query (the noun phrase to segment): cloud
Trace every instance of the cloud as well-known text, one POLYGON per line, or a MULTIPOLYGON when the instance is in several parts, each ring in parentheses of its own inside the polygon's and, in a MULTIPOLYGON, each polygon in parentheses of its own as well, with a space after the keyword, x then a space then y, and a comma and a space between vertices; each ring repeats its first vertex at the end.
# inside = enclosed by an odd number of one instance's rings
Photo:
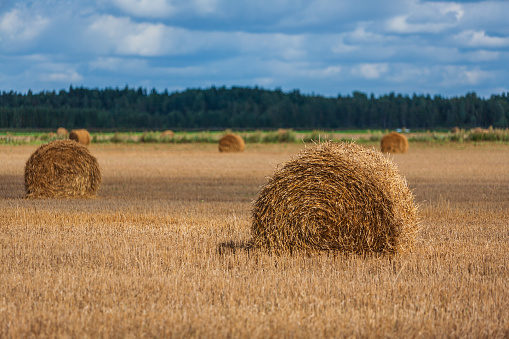
POLYGON ((186 0, 184 1, 178 0, 102 0, 99 2, 106 6, 110 6, 120 10, 123 14, 138 18, 153 19, 166 19, 175 18, 181 16, 189 17, 198 16, 207 16, 215 13, 218 6, 219 0, 186 0))
POLYGON ((41 34, 48 24, 50 20, 40 15, 31 15, 28 13, 19 9, 14 9, 13 11, 7 12, 0 16, 0 41, 8 41, 12 43, 18 43, 33 40, 41 34))
POLYGON ((132 15, 140 17, 160 18, 168 16, 174 14, 178 9, 170 3, 172 1, 164 0, 111 0, 112 5, 117 7, 126 13, 132 15))
POLYGON ((219 0, 195 0, 193 1, 196 7, 198 12, 202 14, 207 14, 207 15, 211 14, 216 13, 216 12, 218 5, 219 0))
POLYGON ((50 73, 46 75, 41 75, 45 78, 40 80, 47 80, 53 82, 75 83, 81 81, 84 77, 74 70, 65 70, 67 71, 56 73, 50 73))
POLYGON ((135 58, 113 57, 106 58, 100 57, 90 62, 89 66, 92 71, 101 72, 107 72, 110 74, 135 74, 138 76, 150 77, 173 76, 198 76, 204 73, 205 70, 201 67, 194 67, 190 66, 178 67, 154 66, 145 59, 141 58, 135 58))
POLYGON ((509 1, 499 1, 496 0, 492 1, 474 1, 476 2, 462 4, 465 12, 460 23, 461 30, 466 31, 470 30, 475 31, 483 31, 502 36, 507 36, 509 33, 509 25, 507 25, 507 13, 509 13, 509 1))
POLYGON ((465 58, 470 61, 474 63, 480 63, 494 61, 501 60, 502 53, 497 51, 481 50, 477 50, 475 51, 469 52, 465 54, 465 58))
POLYGON ((386 23, 386 29, 390 32, 405 34, 424 33, 439 33, 450 28, 457 26, 464 15, 463 7, 459 4, 453 3, 426 3, 416 5, 411 12, 388 19, 386 23))
POLYGON ((214 85, 256 85, 286 88, 329 95, 357 90, 379 93, 395 91, 458 94, 467 89, 487 92, 491 89, 506 88, 509 75, 506 65, 509 54, 509 28, 505 17, 509 10, 509 1, 446 1, 398 0, 387 2, 369 0, 358 2, 343 0, 268 0, 246 1, 204 0, 70 0, 0 1, 0 86, 21 90, 66 87, 75 82, 93 87, 120 86, 142 86, 164 88, 181 88, 214 85))
POLYGON ((495 78, 496 74, 492 72, 482 70, 478 67, 471 68, 464 66, 457 66, 454 65, 442 68, 442 80, 440 83, 441 86, 462 86, 467 85, 472 86, 476 86, 485 81, 495 78))
POLYGON ((352 74, 363 77, 363 78, 368 79, 377 79, 379 78, 389 70, 388 64, 384 63, 372 64, 374 63, 365 63, 357 66, 353 68, 352 73, 352 74))
POLYGON ((94 70, 113 72, 128 72, 126 71, 135 72, 141 70, 146 71, 149 67, 148 61, 144 59, 133 58, 111 57, 99 57, 89 62, 89 66, 91 70, 96 71, 94 70))
POLYGON ((260 33, 256 34, 252 33, 226 33, 224 36, 224 41, 229 41, 233 42, 232 47, 241 53, 250 55, 255 54, 261 54, 270 57, 276 57, 288 60, 297 60, 305 58, 307 54, 306 43, 307 37, 300 35, 292 35, 277 33, 270 34, 268 33, 260 33))
POLYGON ((509 47, 509 37, 499 37, 491 36, 487 35, 485 31, 477 31, 470 30, 459 33, 455 37, 458 41, 464 45, 474 47, 509 47))
POLYGON ((98 17, 90 26, 87 30, 86 35, 90 35, 91 47, 97 42, 98 53, 111 53, 123 55, 155 56, 168 53, 171 48, 171 36, 179 33, 169 29, 162 24, 142 23, 137 23, 133 22, 128 18, 118 18, 110 15, 98 17))
POLYGON ((298 60, 307 57, 307 43, 312 37, 302 35, 292 35, 277 33, 219 32, 193 31, 177 27, 172 27, 159 23, 137 23, 126 17, 119 18, 110 15, 96 18, 88 27, 86 35, 89 46, 100 54, 125 55, 153 57, 159 56, 202 55, 204 59, 218 53, 226 57, 257 54, 269 58, 278 58, 288 60, 298 60))

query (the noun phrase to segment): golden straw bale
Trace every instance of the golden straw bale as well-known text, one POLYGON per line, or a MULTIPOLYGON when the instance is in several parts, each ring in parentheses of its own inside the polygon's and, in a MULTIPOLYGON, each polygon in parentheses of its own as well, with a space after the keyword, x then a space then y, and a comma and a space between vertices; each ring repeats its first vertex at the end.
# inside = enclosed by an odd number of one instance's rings
POLYGON ((68 130, 62 127, 61 127, 57 129, 57 136, 62 137, 67 137, 69 133, 68 130))
POLYGON ((53 197, 57 198, 70 197, 90 197, 95 195, 100 185, 102 178, 96 158, 92 156, 87 148, 73 140, 65 139, 61 140, 56 140, 41 146, 32 154, 26 163, 25 168, 25 186, 27 198, 53 197))
POLYGON ((408 149, 408 141, 406 137, 402 134, 397 132, 392 132, 382 137, 381 142, 381 152, 398 153, 406 153, 408 149))
POLYGON ((75 129, 77 130, 72 130, 69 134, 69 139, 76 141, 86 146, 88 146, 91 142, 91 137, 89 133, 86 129, 75 129))
POLYGON ((219 141, 219 151, 222 152, 243 152, 245 148, 245 143, 243 139, 243 138, 238 135, 231 133, 226 133, 219 141))
POLYGON ((331 250, 352 253, 391 253, 411 251, 418 229, 417 206, 404 178, 400 174, 395 165, 386 155, 374 149, 369 149, 353 143, 333 143, 329 141, 303 150, 297 156, 278 168, 262 189, 254 205, 252 213, 252 235, 251 246, 265 248, 276 254, 298 250, 309 252, 327 251, 331 250))
POLYGON ((471 133, 480 134, 486 133, 487 131, 480 127, 475 127, 477 128, 471 129, 471 133))
POLYGON ((160 137, 163 138, 173 138, 174 136, 174 132, 171 130, 166 130, 162 132, 161 133, 160 137))
POLYGON ((460 129, 458 126, 456 126, 452 128, 451 131, 452 134, 456 134, 460 133, 461 130, 460 129))

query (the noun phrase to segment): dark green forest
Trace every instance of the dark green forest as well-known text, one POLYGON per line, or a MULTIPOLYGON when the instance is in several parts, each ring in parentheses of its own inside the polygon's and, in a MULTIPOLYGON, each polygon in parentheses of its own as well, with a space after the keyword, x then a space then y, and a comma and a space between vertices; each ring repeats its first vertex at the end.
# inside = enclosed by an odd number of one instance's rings
POLYGON ((333 98, 316 95, 306 95, 297 90, 285 92, 279 89, 271 90, 244 87, 195 89, 175 92, 128 88, 89 89, 71 86, 68 90, 39 92, 35 94, 30 91, 25 94, 3 91, 0 95, 0 129, 55 129, 59 127, 118 130, 165 129, 265 129, 282 128, 305 129, 390 129, 404 127, 414 129, 433 129, 457 126, 464 128, 491 126, 506 129, 509 125, 509 93, 483 98, 472 92, 460 97, 445 98, 440 96, 388 94, 376 97, 358 91, 345 96, 339 95, 333 98))

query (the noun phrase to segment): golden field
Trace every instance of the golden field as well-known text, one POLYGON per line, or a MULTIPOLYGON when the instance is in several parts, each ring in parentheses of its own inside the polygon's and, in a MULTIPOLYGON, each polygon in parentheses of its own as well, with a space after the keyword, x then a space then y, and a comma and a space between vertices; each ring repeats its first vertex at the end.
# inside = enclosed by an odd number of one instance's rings
POLYGON ((272 256, 260 251, 244 251, 241 244, 250 239, 251 207, 261 186, 279 163, 289 159, 305 146, 301 144, 249 144, 241 154, 219 153, 215 144, 92 144, 89 149, 99 162, 103 180, 96 199, 24 199, 24 164, 37 146, 0 146, 0 337, 80 337, 84 338, 203 337, 257 338, 278 337, 306 338, 345 337, 475 337, 508 338, 509 331, 509 145, 493 143, 450 143, 443 145, 411 144, 407 154, 392 157, 407 180, 420 206, 421 230, 414 251, 406 255, 365 257, 341 254, 272 256))

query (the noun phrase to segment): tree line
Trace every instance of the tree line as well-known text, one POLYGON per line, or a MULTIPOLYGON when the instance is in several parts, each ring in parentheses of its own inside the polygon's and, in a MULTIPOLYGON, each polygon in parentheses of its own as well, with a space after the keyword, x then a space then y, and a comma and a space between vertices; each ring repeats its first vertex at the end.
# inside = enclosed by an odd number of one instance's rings
POLYGON ((129 88, 91 89, 71 86, 68 90, 19 93, 13 91, 0 93, 0 129, 54 129, 58 127, 77 128, 128 130, 155 129, 265 129, 282 128, 305 129, 389 129, 398 128, 425 129, 448 128, 455 126, 466 128, 491 126, 506 129, 509 125, 509 93, 493 95, 489 98, 478 97, 474 91, 459 97, 445 98, 441 96, 388 94, 377 97, 356 91, 346 96, 329 97, 302 94, 299 90, 284 92, 280 89, 272 90, 243 87, 195 89, 174 92, 129 88))

